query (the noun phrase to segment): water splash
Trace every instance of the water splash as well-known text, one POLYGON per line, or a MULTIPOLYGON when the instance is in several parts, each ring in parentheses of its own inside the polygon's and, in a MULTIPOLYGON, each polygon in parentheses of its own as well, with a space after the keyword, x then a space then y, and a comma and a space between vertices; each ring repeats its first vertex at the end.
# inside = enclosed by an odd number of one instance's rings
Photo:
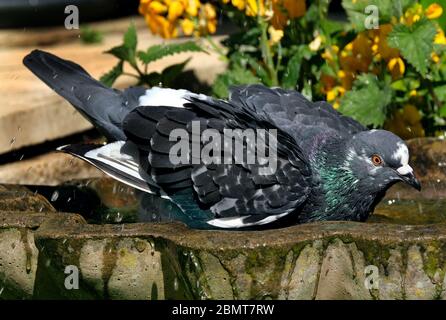
POLYGON ((117 223, 120 223, 122 221, 123 217, 120 212, 117 212, 115 219, 116 224, 117 223))
POLYGON ((178 291, 179 287, 179 282, 177 277, 175 277, 174 282, 174 290, 177 291, 178 291))
POLYGON ((56 190, 55 190, 52 195, 50 201, 51 199, 51 202, 57 201, 57 200, 59 196, 59 192, 56 190))

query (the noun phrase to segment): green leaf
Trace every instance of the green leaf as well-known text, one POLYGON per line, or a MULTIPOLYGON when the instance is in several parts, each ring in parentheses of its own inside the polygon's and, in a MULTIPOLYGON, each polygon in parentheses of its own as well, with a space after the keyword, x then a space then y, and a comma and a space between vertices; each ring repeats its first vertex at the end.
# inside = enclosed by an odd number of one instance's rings
POLYGON ((333 34, 341 31, 344 30, 345 24, 345 23, 333 20, 327 19, 323 20, 322 19, 320 23, 323 31, 326 35, 331 35, 333 34))
POLYGON ((284 73, 282 77, 281 82, 282 87, 289 89, 295 89, 299 79, 301 67, 305 60, 310 60, 315 53, 309 49, 308 45, 305 44, 298 47, 297 51, 292 56, 289 60, 284 73))
POLYGON ((119 59, 129 62, 132 66, 136 66, 136 60, 135 55, 136 51, 137 41, 136 29, 133 23, 129 27, 127 31, 124 36, 123 43, 122 45, 114 47, 104 53, 112 54, 119 59))
POLYGON ((446 85, 439 85, 435 87, 434 88, 434 92, 436 96, 437 96, 440 101, 446 101, 446 85))
POLYGON ((259 40, 260 34, 261 36, 261 31, 259 27, 252 27, 247 30, 229 35, 226 39, 222 41, 223 45, 233 50, 241 46, 251 45, 252 46, 258 46, 259 40))
POLYGON ((101 75, 100 81, 105 85, 111 87, 116 80, 123 72, 123 61, 118 61, 120 62, 107 73, 102 76, 101 75))
POLYGON ((396 25, 388 36, 388 42, 389 46, 399 49, 402 55, 417 71, 421 73, 423 77, 426 75, 431 53, 433 50, 433 42, 436 32, 435 24, 425 18, 418 21, 410 27, 402 24, 396 25))
POLYGON ((260 83, 260 79, 254 76, 251 71, 248 70, 239 65, 234 65, 233 68, 228 70, 224 73, 219 75, 214 82, 212 89, 214 95, 220 98, 228 97, 229 91, 229 87, 234 85, 247 84, 251 84, 260 83))
POLYGON ((366 8, 372 5, 376 6, 378 10, 379 18, 379 23, 380 25, 390 21, 392 16, 400 17, 405 10, 414 4, 417 0, 343 0, 342 5, 346 11, 350 22, 355 30, 359 31, 363 31, 366 29, 365 26, 366 19, 371 15, 366 13, 366 8))
POLYGON ((341 100, 340 112, 355 119, 364 125, 370 125, 374 127, 378 127, 382 126, 386 118, 386 108, 390 103, 392 98, 392 94, 391 90, 388 86, 380 87, 380 84, 374 75, 370 74, 363 74, 355 81, 353 89, 347 92, 341 100))
POLYGON ((124 35, 124 41, 123 46, 128 49, 134 52, 136 51, 137 43, 137 35, 136 28, 133 22, 132 22, 129 27, 127 31, 124 35))
POLYGON ((128 61, 130 60, 130 56, 131 54, 127 48, 123 46, 116 46, 105 52, 106 53, 111 54, 117 58, 121 60, 128 61))
POLYGON ((287 65, 286 70, 282 78, 282 87, 288 89, 295 89, 299 78, 301 66, 302 58, 300 54, 301 53, 296 53, 296 54, 292 56, 287 65))
POLYGON ((152 73, 142 75, 138 84, 139 85, 146 85, 150 86, 150 87, 159 85, 162 81, 162 78, 160 73, 156 72, 150 72, 152 73))
POLYGON ((370 5, 375 5, 379 10, 379 24, 389 21, 392 14, 392 1, 386 0, 343 0, 342 3, 343 8, 346 10, 348 18, 351 23, 353 28, 358 31, 362 31, 365 30, 365 22, 369 14, 365 14, 366 8, 370 5))
POLYGON ((94 29, 89 26, 82 26, 80 29, 80 38, 83 43, 88 44, 94 44, 101 43, 103 40, 103 34, 101 31, 94 29))
POLYGON ((439 110, 439 116, 445 118, 446 118, 446 105, 443 105, 439 110))
POLYGON ((156 45, 150 47, 145 51, 139 51, 138 54, 139 59, 145 64, 149 64, 151 62, 158 60, 167 56, 172 55, 183 52, 207 52, 204 50, 193 41, 187 41, 187 42, 156 45))
POLYGON ((184 62, 172 65, 169 66, 164 69, 161 74, 161 81, 163 86, 166 87, 171 87, 171 86, 173 82, 183 71, 186 65, 190 60, 190 58, 184 61, 184 62))
POLYGON ((257 75, 261 80, 261 82, 267 86, 271 86, 272 85, 272 81, 270 76, 268 72, 263 65, 260 64, 256 59, 251 56, 248 56, 247 61, 248 65, 254 70, 256 76, 257 75))

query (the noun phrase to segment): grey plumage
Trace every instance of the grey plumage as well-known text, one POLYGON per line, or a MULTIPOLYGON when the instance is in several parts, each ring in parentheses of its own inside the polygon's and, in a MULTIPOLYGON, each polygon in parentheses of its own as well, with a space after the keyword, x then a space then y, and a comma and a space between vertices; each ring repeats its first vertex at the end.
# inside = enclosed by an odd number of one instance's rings
MULTIPOLYGON (((321 220, 348 220, 365 221, 390 185, 399 180, 420 188, 408 163, 408 150, 404 142, 392 133, 382 130, 371 131, 352 119, 342 115, 325 102, 311 102, 296 91, 252 85, 233 88, 228 101, 195 94, 183 90, 130 88, 123 92, 107 88, 92 78, 78 65, 45 52, 35 50, 24 59, 25 65, 47 84, 66 99, 101 131, 112 143, 105 146, 68 146, 60 149, 88 161, 113 177, 138 189, 170 199, 183 211, 178 219, 198 228, 211 226, 229 228, 298 223, 321 220), (184 163, 171 163, 169 155, 176 142, 168 137, 173 130, 182 129, 191 134, 189 143, 194 149, 193 123, 200 123, 200 135, 208 129, 226 136, 226 129, 254 130, 258 129, 275 130, 277 134, 277 147, 272 136, 264 138, 268 152, 277 151, 277 168, 267 175, 261 173, 264 158, 257 152, 259 162, 195 163, 192 153, 187 155, 192 162, 184 163)), ((236 136, 242 142, 244 152, 255 150, 258 141, 248 137, 236 136)), ((233 153, 230 160, 240 160, 233 153)), ((198 140, 199 147, 203 147, 205 142, 198 140)))

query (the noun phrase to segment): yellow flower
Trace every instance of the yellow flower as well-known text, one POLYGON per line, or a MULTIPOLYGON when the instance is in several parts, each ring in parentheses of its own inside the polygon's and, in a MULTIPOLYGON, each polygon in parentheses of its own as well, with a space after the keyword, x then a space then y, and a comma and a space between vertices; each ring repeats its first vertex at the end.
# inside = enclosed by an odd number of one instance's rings
POLYGON ((192 35, 195 27, 193 22, 189 19, 184 19, 181 21, 181 25, 184 35, 188 36, 192 35))
MULTIPOLYGON (((214 7, 210 3, 203 4, 198 0, 140 0, 139 13, 143 15, 148 26, 153 34, 157 34, 164 38, 172 38, 177 36, 179 27, 185 36, 195 34, 199 35, 204 34, 215 33, 217 25, 217 15, 214 7)), ((232 0, 236 2, 241 0, 232 0)))
POLYGON ((406 11, 403 16, 400 17, 400 23, 407 24, 405 25, 411 26, 411 25, 419 20, 423 14, 423 9, 421 5, 422 4, 417 3, 406 11))
POLYGON ((166 6, 162 3, 158 1, 146 0, 141 0, 138 10, 141 15, 154 14, 161 14, 167 12, 167 6, 166 6))
POLYGON ((279 30, 275 29, 272 25, 268 28, 268 32, 270 36, 270 44, 273 45, 279 42, 282 38, 284 34, 284 32, 283 30, 279 30))
POLYGON ((431 59, 435 62, 433 63, 438 63, 440 61, 440 57, 434 52, 431 53, 431 59))
POLYGON ((174 21, 182 15, 184 11, 184 7, 182 3, 179 1, 173 1, 169 6, 168 16, 168 20, 170 21, 174 21))
POLYGON ((199 0, 187 0, 187 6, 186 11, 190 16, 195 17, 198 15, 198 11, 201 4, 199 0))
POLYGON ((232 0, 231 2, 233 6, 237 8, 239 10, 244 10, 245 8, 246 3, 245 0, 232 0))
POLYGON ((334 101, 337 98, 341 96, 345 93, 346 89, 341 86, 336 86, 330 90, 327 91, 326 98, 328 102, 334 101))
POLYGON ((198 35, 207 34, 211 34, 216 32, 217 22, 216 16, 217 17, 215 9, 211 4, 207 3, 201 7, 201 9, 199 15, 199 24, 198 35))
POLYGON ((393 26, 389 24, 385 24, 380 26, 379 30, 370 30, 369 37, 373 38, 373 44, 371 48, 372 52, 376 58, 379 54, 378 60, 383 59, 387 61, 393 58, 399 57, 399 50, 394 48, 389 47, 387 41, 387 35, 393 30, 393 26))
POLYGON ((212 19, 216 19, 217 16, 216 13, 215 9, 211 4, 207 3, 204 5, 204 9, 205 15, 208 20, 212 19))
POLYGON ((392 75, 392 78, 395 79, 400 77, 404 74, 405 70, 405 65, 403 60, 399 57, 395 58, 392 58, 388 63, 388 68, 392 75))
POLYGON ((259 15, 260 16, 264 16, 265 12, 265 9, 264 0, 246 0, 246 15, 251 16, 255 16, 259 15))
POLYGON ((216 32, 217 22, 216 20, 211 20, 207 22, 207 30, 210 34, 214 34, 216 32))
POLYGON ((441 28, 439 28, 436 35, 434 39, 434 43, 437 44, 446 45, 446 38, 444 32, 441 28))
POLYGON ((337 93, 335 89, 334 89, 327 91, 327 95, 326 97, 327 101, 330 101, 328 102, 335 100, 336 96, 337 98, 337 93))
POLYGON ((337 101, 332 104, 334 105, 332 105, 335 110, 338 109, 339 109, 340 105, 341 104, 337 101))
POLYGON ((425 10, 425 14, 428 19, 435 19, 439 18, 442 14, 443 13, 443 9, 439 4, 435 3, 433 3, 425 10))

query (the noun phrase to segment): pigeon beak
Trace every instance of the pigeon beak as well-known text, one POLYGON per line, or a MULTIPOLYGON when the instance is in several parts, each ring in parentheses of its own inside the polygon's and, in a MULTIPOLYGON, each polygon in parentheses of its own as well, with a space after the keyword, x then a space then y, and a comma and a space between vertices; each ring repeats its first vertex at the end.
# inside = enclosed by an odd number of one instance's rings
POLYGON ((421 185, 419 181, 415 176, 413 172, 413 170, 410 166, 406 164, 407 165, 402 166, 396 170, 398 174, 402 181, 413 187, 419 191, 421 190, 421 185))

